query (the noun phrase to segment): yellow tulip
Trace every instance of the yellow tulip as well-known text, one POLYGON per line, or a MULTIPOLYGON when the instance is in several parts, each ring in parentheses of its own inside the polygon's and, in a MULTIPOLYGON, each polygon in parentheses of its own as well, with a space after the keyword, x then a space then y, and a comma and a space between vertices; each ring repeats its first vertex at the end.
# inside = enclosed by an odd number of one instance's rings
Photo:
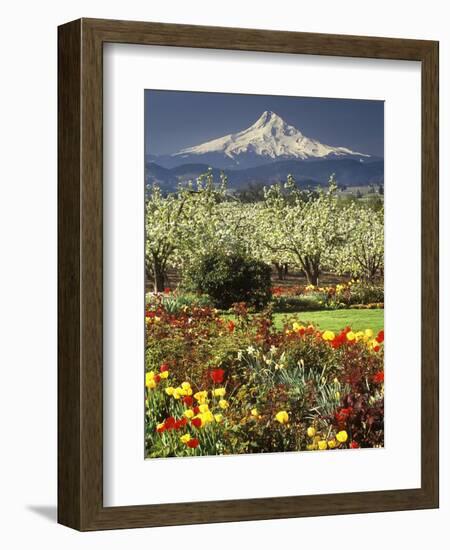
POLYGON ((214 415, 209 410, 204 413, 199 414, 200 419, 201 417, 202 423, 202 424, 206 424, 214 421, 214 415))
POLYGON ((344 443, 347 441, 348 437, 348 435, 346 431, 344 429, 336 434, 336 438, 340 443, 344 443))
POLYGON ((181 384, 181 388, 184 390, 186 390, 190 389, 191 386, 189 382, 184 382, 181 384))
POLYGON ((187 433, 183 435, 180 438, 180 439, 183 443, 187 443, 191 438, 190 434, 187 433))
POLYGON ((221 414, 215 414, 214 417, 215 421, 218 423, 222 422, 223 418, 223 415, 221 414))
POLYGON ((307 432, 308 437, 313 438, 316 434, 316 430, 313 426, 309 426, 311 427, 308 427, 307 432))
POLYGON ((170 386, 165 389, 166 394, 170 396, 172 396, 174 394, 175 388, 170 386))
POLYGON ((163 379, 167 379, 169 375, 169 371, 164 371, 160 373, 160 378, 163 379))
POLYGON ((353 331, 349 331, 346 336, 347 340, 350 341, 354 341, 356 338, 356 336, 354 332, 353 331))
POLYGON ((326 341, 330 341, 334 340, 335 336, 335 334, 334 332, 329 330, 325 330, 323 334, 322 333, 322 338, 326 341))
POLYGON ((289 416, 287 412, 283 410, 281 411, 279 411, 275 416, 275 418, 279 423, 284 424, 288 422, 289 420, 289 416))
POLYGON ((257 408, 253 408, 251 411, 251 415, 255 417, 257 417, 259 413, 257 408))
POLYGON ((326 450, 327 448, 327 442, 324 440, 322 440, 318 442, 318 446, 319 450, 326 450))
POLYGON ((189 419, 193 418, 193 417, 195 414, 193 410, 192 409, 188 409, 184 412, 184 416, 189 419))
POLYGON ((206 413, 209 409, 209 408, 208 404, 201 404, 199 407, 200 412, 202 413, 206 413))
POLYGON ((330 449, 334 449, 335 448, 337 444, 335 439, 331 439, 333 440, 328 441, 328 446, 330 449))
POLYGON ((229 404, 227 400, 223 399, 222 398, 219 402, 219 407, 223 409, 227 409, 229 406, 229 404))
POLYGON ((194 398, 200 403, 205 403, 206 401, 207 395, 207 391, 200 391, 194 394, 194 398))
POLYGON ((145 383, 146 387, 150 389, 154 389, 156 387, 156 383, 154 379, 154 373, 152 372, 147 372, 146 375, 145 383))
POLYGON ((222 397, 224 396, 226 392, 225 388, 222 387, 220 388, 213 389, 213 396, 218 397, 222 397))

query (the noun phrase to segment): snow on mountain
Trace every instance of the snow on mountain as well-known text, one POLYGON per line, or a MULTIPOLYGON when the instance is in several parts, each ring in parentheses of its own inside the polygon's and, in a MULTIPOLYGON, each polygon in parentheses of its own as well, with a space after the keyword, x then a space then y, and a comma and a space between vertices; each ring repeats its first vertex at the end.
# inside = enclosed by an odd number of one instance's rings
POLYGON ((282 118, 272 111, 264 111, 255 123, 248 128, 234 134, 230 134, 198 145, 186 148, 172 155, 173 160, 193 162, 195 158, 219 157, 235 165, 246 164, 245 159, 249 157, 266 161, 286 159, 296 159, 301 160, 343 157, 350 157, 369 158, 369 155, 353 151, 344 147, 335 147, 323 144, 316 140, 303 135, 297 128, 286 123, 282 118))

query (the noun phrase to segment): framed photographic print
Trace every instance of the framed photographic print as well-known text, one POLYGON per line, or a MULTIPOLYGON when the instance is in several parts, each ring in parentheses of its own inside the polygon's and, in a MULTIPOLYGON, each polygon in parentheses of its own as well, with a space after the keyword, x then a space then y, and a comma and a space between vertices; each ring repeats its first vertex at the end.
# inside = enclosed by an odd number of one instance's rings
POLYGON ((79 531, 432 508, 438 506, 438 53, 437 42, 85 19, 59 27, 59 245, 58 521, 79 531))

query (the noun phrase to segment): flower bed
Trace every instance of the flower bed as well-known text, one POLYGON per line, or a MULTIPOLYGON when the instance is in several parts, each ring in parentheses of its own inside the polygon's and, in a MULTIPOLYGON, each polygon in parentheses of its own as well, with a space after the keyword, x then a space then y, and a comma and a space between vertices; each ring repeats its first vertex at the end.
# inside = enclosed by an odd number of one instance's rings
POLYGON ((221 318, 217 310, 206 307, 185 307, 175 312, 167 311, 162 300, 148 305, 146 320, 146 457, 157 457, 332 449, 382 446, 384 438, 384 416, 383 331, 376 335, 370 330, 355 332, 348 326, 338 333, 327 330, 321 332, 311 325, 305 327, 293 319, 280 330, 276 331, 268 313, 249 316, 244 304, 235 305, 235 322, 221 318))
POLYGON ((307 286, 298 285, 287 287, 277 286, 272 288, 273 302, 273 310, 279 312, 304 311, 312 311, 326 309, 337 309, 352 308, 371 309, 384 307, 384 293, 383 286, 367 282, 352 279, 350 281, 333 285, 322 286, 306 285, 307 286))

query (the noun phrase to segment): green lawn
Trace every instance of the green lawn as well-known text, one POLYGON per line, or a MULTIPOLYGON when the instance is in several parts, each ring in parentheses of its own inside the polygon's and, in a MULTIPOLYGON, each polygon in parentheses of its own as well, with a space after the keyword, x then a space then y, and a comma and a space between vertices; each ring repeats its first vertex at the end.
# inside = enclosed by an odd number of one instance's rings
POLYGON ((336 332, 349 325, 354 331, 363 330, 370 327, 375 333, 384 328, 384 309, 364 310, 352 310, 315 311, 290 314, 282 313, 278 313, 274 314, 274 322, 277 329, 282 328, 286 318, 294 316, 305 324, 309 323, 313 324, 322 330, 331 330, 336 332))
MULTIPOLYGON (((349 325, 354 331, 363 330, 370 327, 375 333, 384 328, 384 309, 365 310, 347 309, 345 310, 334 310, 291 313, 275 313, 273 317, 276 329, 281 329, 286 319, 292 318, 304 324, 313 324, 322 330, 331 330, 337 332, 349 325)), ((228 319, 235 319, 234 315, 226 314, 222 316, 228 319)))

